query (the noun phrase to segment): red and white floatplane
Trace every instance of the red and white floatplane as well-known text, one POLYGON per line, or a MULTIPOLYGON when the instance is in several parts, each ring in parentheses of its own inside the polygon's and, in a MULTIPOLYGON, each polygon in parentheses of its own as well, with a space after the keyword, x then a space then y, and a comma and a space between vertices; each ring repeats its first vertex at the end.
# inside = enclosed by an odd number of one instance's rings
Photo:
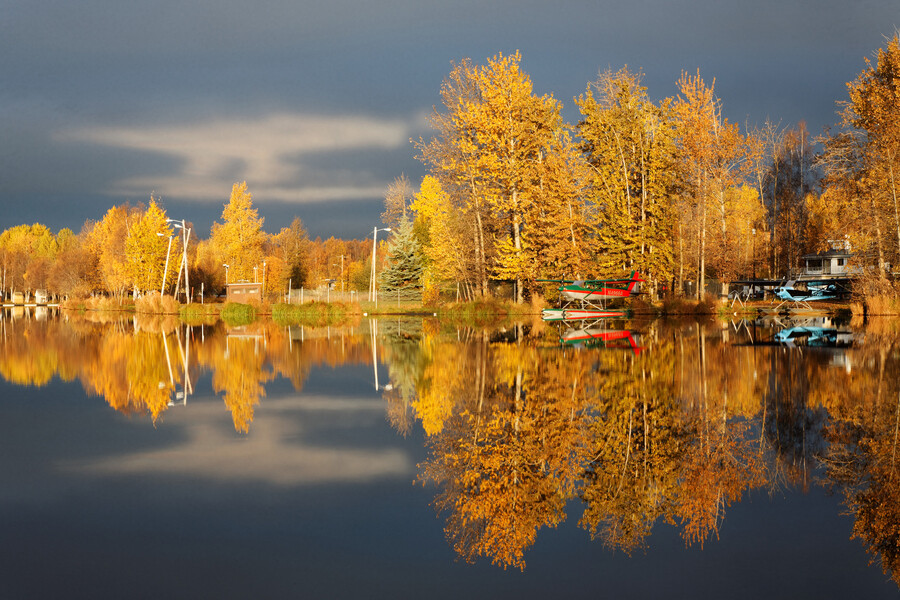
POLYGON ((637 333, 629 330, 610 329, 606 324, 607 320, 624 318, 629 314, 626 308, 617 309, 609 308, 605 305, 611 300, 636 296, 640 293, 640 283, 645 281, 636 270, 628 278, 596 280, 536 280, 541 283, 559 283, 559 299, 560 303, 559 308, 542 310, 542 320, 558 322, 568 328, 560 334, 560 345, 581 348, 620 348, 629 349, 637 355, 643 348, 638 344, 637 333))
POLYGON ((634 270, 630 277, 621 279, 587 280, 564 280, 538 279, 539 283, 559 283, 559 293, 560 307, 555 309, 543 309, 542 318, 549 321, 607 318, 625 316, 627 310, 612 310, 605 307, 606 302, 612 299, 637 296, 640 292, 640 283, 646 281, 634 270))

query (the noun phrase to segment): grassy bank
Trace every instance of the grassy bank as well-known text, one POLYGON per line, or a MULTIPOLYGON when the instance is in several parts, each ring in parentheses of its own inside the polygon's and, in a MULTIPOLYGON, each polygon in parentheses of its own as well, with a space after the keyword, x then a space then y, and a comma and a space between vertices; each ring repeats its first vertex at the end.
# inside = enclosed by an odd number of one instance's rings
POLYGON ((503 324, 516 320, 539 315, 543 307, 543 303, 517 304, 511 302, 492 299, 453 303, 428 309, 442 320, 451 324, 480 327, 503 324))
POLYGON ((113 297, 98 296, 93 297, 74 299, 67 299, 60 303, 60 308, 79 312, 93 311, 110 312, 118 311, 131 312, 135 312, 135 307, 134 303, 122 302, 113 297))
POLYGON ((271 318, 277 323, 283 325, 298 324, 314 326, 340 325, 359 318, 363 312, 359 304, 311 302, 300 304, 290 304, 280 303, 271 306, 271 318))

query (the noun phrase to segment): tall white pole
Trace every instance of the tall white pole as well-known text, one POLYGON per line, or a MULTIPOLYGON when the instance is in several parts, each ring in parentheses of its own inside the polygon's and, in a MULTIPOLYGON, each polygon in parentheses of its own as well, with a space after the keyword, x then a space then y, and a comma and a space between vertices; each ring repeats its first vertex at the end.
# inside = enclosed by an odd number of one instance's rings
POLYGON ((370 282, 370 290, 369 301, 374 301, 375 285, 375 273, 376 249, 377 229, 377 225, 373 230, 373 243, 372 260, 370 282))
POLYGON ((164 269, 164 273, 162 281, 161 290, 161 295, 164 295, 165 284, 167 276, 167 272, 169 261, 171 247, 173 236, 170 234, 168 244, 166 261, 164 269))
POLYGON ((191 230, 190 228, 186 229, 184 227, 185 222, 182 219, 182 229, 184 232, 184 247, 183 256, 185 280, 185 291, 187 298, 187 303, 191 304, 191 296, 188 275, 188 268, 189 266, 188 261, 187 248, 189 241, 189 237, 191 230))

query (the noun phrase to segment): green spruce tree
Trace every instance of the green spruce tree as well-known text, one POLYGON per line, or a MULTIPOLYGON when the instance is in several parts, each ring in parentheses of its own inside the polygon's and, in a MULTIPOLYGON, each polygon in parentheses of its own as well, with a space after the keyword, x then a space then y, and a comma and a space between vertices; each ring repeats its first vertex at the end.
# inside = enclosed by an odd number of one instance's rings
POLYGON ((399 298, 406 301, 421 300, 422 292, 422 276, 424 272, 424 265, 423 256, 418 242, 414 234, 413 224, 407 217, 403 217, 398 229, 389 246, 388 253, 388 266, 380 273, 379 291, 387 299, 399 298))

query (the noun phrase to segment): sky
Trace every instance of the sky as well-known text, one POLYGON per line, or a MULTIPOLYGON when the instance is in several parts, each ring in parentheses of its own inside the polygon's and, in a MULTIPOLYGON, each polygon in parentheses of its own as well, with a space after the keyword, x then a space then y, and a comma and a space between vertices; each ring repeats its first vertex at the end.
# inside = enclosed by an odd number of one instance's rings
POLYGON ((0 0, 0 230, 26 222, 79 231, 86 219, 99 220, 112 205, 158 198, 171 218, 192 220, 197 235, 205 239, 237 182, 246 181, 267 232, 275 233, 299 216, 312 237, 364 238, 380 222, 384 193, 393 180, 404 173, 416 186, 425 172, 410 141, 431 136, 427 118, 440 103, 439 88, 455 62, 468 58, 480 65, 495 54, 520 52, 537 94, 551 94, 563 104, 564 119, 573 124, 579 119, 573 101, 602 70, 640 69, 652 100, 677 95, 676 82, 684 70, 714 84, 729 121, 760 126, 767 118, 786 127, 805 121, 813 136, 838 123, 837 102, 847 99, 846 86, 900 26, 900 0, 629 0, 562 0, 539 2, 532 0, 328 0, 150 0, 141 4, 116 0, 0 0))

